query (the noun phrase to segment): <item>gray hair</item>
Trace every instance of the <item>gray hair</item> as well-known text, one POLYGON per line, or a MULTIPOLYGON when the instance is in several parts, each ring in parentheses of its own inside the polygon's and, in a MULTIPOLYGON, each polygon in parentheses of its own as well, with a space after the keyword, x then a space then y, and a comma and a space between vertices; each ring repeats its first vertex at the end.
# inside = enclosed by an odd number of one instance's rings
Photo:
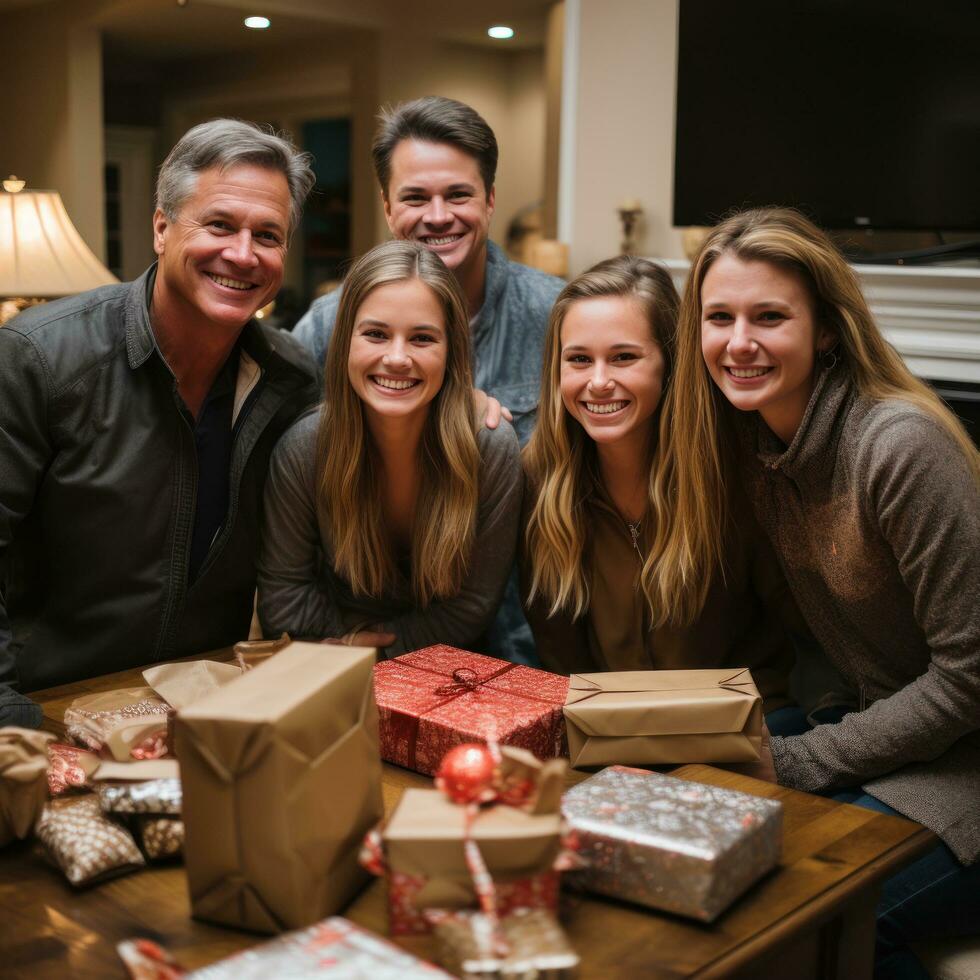
POLYGON ((286 177, 291 197, 289 233, 294 230, 300 219, 303 204, 316 180, 311 168, 312 156, 299 150, 285 135, 243 120, 231 119, 214 119, 191 128, 171 150, 159 171, 156 192, 156 206, 172 221, 176 219, 184 202, 194 191, 199 173, 211 169, 226 170, 237 165, 251 164, 279 171, 286 177))

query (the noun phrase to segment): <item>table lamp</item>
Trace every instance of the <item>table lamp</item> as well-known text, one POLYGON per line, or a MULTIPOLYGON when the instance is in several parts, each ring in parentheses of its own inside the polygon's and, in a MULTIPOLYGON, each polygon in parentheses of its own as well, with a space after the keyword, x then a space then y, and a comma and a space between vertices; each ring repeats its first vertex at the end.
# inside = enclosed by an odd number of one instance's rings
POLYGON ((59 193, 47 190, 24 190, 25 182, 14 177, 2 181, 3 190, 0 194, 0 326, 26 307, 51 298, 73 294, 118 281, 89 249, 70 220, 59 193))

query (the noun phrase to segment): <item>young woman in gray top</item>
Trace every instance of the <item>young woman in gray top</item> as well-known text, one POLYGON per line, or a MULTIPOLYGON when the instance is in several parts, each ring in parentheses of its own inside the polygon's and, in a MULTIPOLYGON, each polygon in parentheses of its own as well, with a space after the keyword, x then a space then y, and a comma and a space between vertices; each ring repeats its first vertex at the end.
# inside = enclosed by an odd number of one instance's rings
POLYGON ((479 427, 473 401, 469 331, 461 289, 437 256, 417 243, 396 241, 374 248, 349 271, 325 365, 326 399, 319 413, 303 417, 284 435, 274 453, 265 492, 265 524, 258 573, 258 610, 264 632, 384 647, 390 656, 435 643, 473 645, 493 618, 513 562, 522 491, 517 438, 504 421, 494 430, 479 427))
POLYGON ((713 229, 693 264, 681 313, 675 387, 687 395, 674 418, 679 489, 671 552, 698 564, 718 548, 711 530, 724 512, 736 466, 761 524, 771 538, 801 611, 832 662, 861 694, 859 709, 793 737, 771 739, 770 773, 782 784, 901 814, 931 827, 944 844, 885 885, 880 913, 879 975, 892 975, 911 954, 899 947, 924 932, 976 930, 980 919, 980 530, 980 460, 965 431, 925 384, 915 379, 880 334, 851 269, 828 237, 795 211, 762 208, 734 216, 713 229))

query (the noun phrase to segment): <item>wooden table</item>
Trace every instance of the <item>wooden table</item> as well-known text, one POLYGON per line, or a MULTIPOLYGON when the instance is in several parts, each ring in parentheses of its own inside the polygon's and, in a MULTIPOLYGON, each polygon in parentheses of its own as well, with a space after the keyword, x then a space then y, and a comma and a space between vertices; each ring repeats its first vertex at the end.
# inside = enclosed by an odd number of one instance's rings
MULTIPOLYGON (((936 841, 931 832, 912 822, 769 784, 704 765, 686 765, 674 771, 681 777, 779 799, 784 803, 785 831, 781 865, 710 926, 598 897, 565 893, 561 918, 583 962, 583 978, 749 977, 858 980, 871 974, 875 905, 880 881, 927 850, 936 841)), ((191 920, 183 867, 155 867, 78 892, 37 854, 34 843, 13 844, 0 854, 0 976, 8 979, 124 977, 114 944, 135 935, 153 938, 168 947, 186 967, 198 967, 262 940, 252 935, 191 920)), ((64 708, 80 694, 142 684, 137 670, 33 694, 45 709, 45 729, 62 734, 64 708)), ((344 912, 350 919, 383 935, 386 931, 383 882, 374 881, 344 912)), ((386 765, 383 784, 386 813, 391 811, 405 787, 432 785, 426 777, 386 765)), ((431 957, 430 939, 413 937, 398 943, 423 957, 431 957)), ((571 783, 585 777, 574 772, 571 783)))

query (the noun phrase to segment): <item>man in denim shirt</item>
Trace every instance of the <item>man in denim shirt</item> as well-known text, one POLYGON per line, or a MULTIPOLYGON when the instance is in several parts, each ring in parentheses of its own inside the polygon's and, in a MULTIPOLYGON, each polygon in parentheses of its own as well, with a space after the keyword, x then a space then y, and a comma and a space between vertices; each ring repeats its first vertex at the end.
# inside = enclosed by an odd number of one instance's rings
MULTIPOLYGON (((475 384, 509 409, 522 446, 533 429, 539 393, 543 343, 550 310, 564 282, 557 278, 509 260, 487 236, 495 201, 494 183, 498 151, 493 131, 473 108, 448 98, 426 97, 384 111, 371 149, 388 225, 394 238, 420 241, 439 255, 461 284, 468 303, 473 342, 475 384)), ((512 578, 487 649, 518 662, 536 662, 531 637, 520 608, 516 584, 512 578)), ((294 336, 323 364, 340 299, 339 290, 315 301, 294 329, 294 336)))

